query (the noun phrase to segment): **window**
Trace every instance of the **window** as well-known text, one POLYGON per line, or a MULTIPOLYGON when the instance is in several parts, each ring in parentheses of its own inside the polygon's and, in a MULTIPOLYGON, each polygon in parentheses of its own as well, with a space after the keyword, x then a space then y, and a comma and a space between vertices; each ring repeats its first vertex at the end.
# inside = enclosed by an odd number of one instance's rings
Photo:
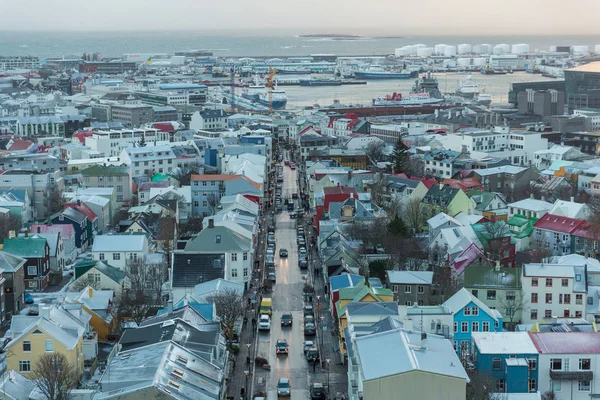
POLYGON ((575 313, 575 317, 577 318, 581 318, 582 316, 582 312, 580 311, 576 311, 575 313))
POLYGON ((231 272, 231 276, 235 278, 236 276, 237 278, 238 274, 237 269, 232 269, 231 272))
POLYGON ((31 370, 31 365, 30 361, 26 360, 20 360, 19 363, 19 372, 30 372, 31 370))
POLYGON ((477 322, 472 322, 471 328, 472 332, 478 332, 479 330, 479 323, 477 322))
POLYGON ((482 322, 482 331, 484 332, 488 332, 490 331, 490 327, 489 322, 485 321, 486 322, 482 322))
POLYGON ((249 253, 245 252, 243 254, 243 260, 246 261, 248 260, 248 254, 249 253))
POLYGON ((457 333, 458 331, 458 323, 456 322, 454 322, 454 332, 457 333))
POLYGON ((423 294, 424 292, 424 286, 418 286, 418 294, 423 294))
POLYGON ((575 280, 578 282, 581 281, 581 274, 576 274, 575 276, 575 280))
POLYGON ((123 192, 123 186, 121 185, 117 185, 116 190, 117 188, 117 192, 123 192))
POLYGON ((462 322, 461 325, 461 332, 465 333, 468 332, 468 322, 462 322))
POLYGON ((593 298, 592 296, 588 296, 587 300, 587 304, 589 305, 593 305, 593 298))
POLYGON ((500 358, 493 358, 492 361, 492 369, 496 371, 497 371, 501 370, 501 367, 502 363, 500 358))
POLYGON ((405 285, 405 289, 404 292, 408 294, 410 294, 411 293, 412 287, 407 285, 406 287, 405 285))
POLYGON ((529 365, 529 370, 531 370, 532 371, 537 369, 537 360, 535 359, 527 359, 527 361, 529 365))
POLYGON ((48 352, 54 352, 54 344, 53 340, 45 340, 45 351, 48 352))
POLYGON ((23 341, 22 344, 22 351, 25 352, 31 352, 31 342, 29 341, 23 341))
POLYGON ((562 370, 562 359, 551 359, 550 362, 550 369, 553 370, 562 370))
POLYGON ((478 316, 479 314, 479 308, 477 307, 473 307, 471 311, 472 315, 474 316, 478 316))
POLYGON ((471 314, 471 308, 469 307, 465 307, 463 311, 463 315, 468 316, 472 315, 471 314))
POLYGON ((563 278, 562 280, 561 278, 561 286, 564 287, 568 287, 568 279, 563 278))
POLYGON ((113 253, 113 260, 120 260, 120 253, 113 253))
POLYGON ((550 310, 545 310, 545 318, 551 318, 552 316, 552 311, 550 310))
POLYGON ((582 294, 576 294, 576 304, 580 305, 583 304, 583 299, 582 294))
POLYGON ((556 392, 560 392, 561 390, 561 381, 559 380, 554 380, 556 381, 552 381, 552 391, 556 392))
POLYGON ((203 203, 202 203, 204 208, 208 207, 208 202, 207 201, 203 201, 203 203))
POLYGON ((536 392, 537 390, 537 383, 535 379, 529 379, 529 392, 536 392))
POLYGON ((581 380, 579 381, 578 382, 578 390, 581 391, 590 391, 590 381, 588 380, 581 380))
POLYGON ((105 256, 104 253, 99 253, 99 260, 105 260, 105 256))
POLYGON ((28 275, 32 276, 36 276, 37 274, 37 267, 35 266, 28 266, 28 275))
POLYGON ((514 301, 515 299, 515 291, 510 290, 506 292, 505 299, 508 301, 514 301))
POLYGON ((472 290, 472 293, 474 297, 478 297, 478 290, 472 290))
POLYGON ((232 253, 231 256, 231 261, 237 261, 237 253, 232 253))
POLYGON ((570 304, 571 302, 571 294, 564 294, 563 299, 564 304, 570 304))
POLYGON ((538 285, 538 278, 532 278, 531 282, 531 286, 537 287, 538 285))
POLYGON ((413 305, 411 301, 405 301, 404 305, 407 306, 411 306, 413 305))
POLYGON ((497 379, 499 380, 496 380, 496 391, 502 393, 504 393, 505 389, 505 380, 501 379, 497 379))
POLYGON ((552 304, 552 293, 546 293, 545 296, 545 303, 548 304, 552 304))
POLYGON ((398 285, 393 285, 393 291, 394 293, 398 293, 398 285))
POLYGON ((490 300, 495 300, 496 298, 496 291, 494 290, 487 290, 487 299, 490 300))
POLYGON ((579 359, 579 370, 590 370, 591 368, 591 359, 587 358, 583 359, 579 359))
POLYGON ((545 282, 545 286, 548 287, 552 287, 552 278, 546 278, 545 282))
POLYGON ((246 277, 248 276, 248 268, 244 268, 243 271, 243 276, 246 277))
POLYGON ((531 309, 530 312, 530 319, 533 320, 537 320, 538 316, 538 310, 536 309, 531 309))
POLYGON ((538 302, 538 294, 536 293, 531 293, 531 303, 535 303, 534 304, 538 302))

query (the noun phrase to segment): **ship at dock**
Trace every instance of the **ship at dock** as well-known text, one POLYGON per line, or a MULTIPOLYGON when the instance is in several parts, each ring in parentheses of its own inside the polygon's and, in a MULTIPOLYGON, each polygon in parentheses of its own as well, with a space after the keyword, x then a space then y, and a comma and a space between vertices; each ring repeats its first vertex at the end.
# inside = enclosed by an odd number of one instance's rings
POLYGON ((383 98, 372 99, 373 106, 420 106, 440 104, 445 102, 444 97, 440 91, 438 82, 429 71, 428 73, 421 78, 415 80, 415 83, 410 92, 407 96, 402 96, 402 94, 394 92, 394 93, 383 98))
POLYGON ((385 69, 380 66, 371 66, 363 70, 358 70, 353 73, 355 78, 360 79, 382 79, 380 80, 389 79, 409 79, 414 76, 412 72, 404 70, 405 69, 399 71, 391 69, 385 69))
POLYGON ((267 88, 264 84, 262 85, 255 82, 255 83, 245 88, 242 94, 242 97, 252 102, 259 104, 263 106, 270 107, 275 110, 280 110, 285 109, 288 99, 285 90, 276 87, 271 90, 271 94, 269 98, 269 92, 267 88))
POLYGON ((314 79, 310 77, 306 79, 300 79, 299 81, 299 85, 302 86, 310 87, 319 86, 341 86, 342 84, 342 80, 338 79, 314 79))
POLYGON ((478 95, 480 91, 478 86, 472 78, 471 76, 467 76, 466 78, 461 80, 459 88, 456 90, 456 94, 464 98, 470 99, 478 95))

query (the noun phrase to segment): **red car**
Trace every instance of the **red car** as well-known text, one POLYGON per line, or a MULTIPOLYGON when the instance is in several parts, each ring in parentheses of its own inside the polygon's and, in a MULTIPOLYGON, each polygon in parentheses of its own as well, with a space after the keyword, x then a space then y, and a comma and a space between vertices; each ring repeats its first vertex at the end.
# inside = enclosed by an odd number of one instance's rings
POLYGON ((289 164, 291 163, 287 160, 283 162, 285 163, 284 164, 287 166, 291 165, 289 164))
POLYGON ((294 163, 290 163, 289 165, 292 170, 296 169, 296 164, 294 163))

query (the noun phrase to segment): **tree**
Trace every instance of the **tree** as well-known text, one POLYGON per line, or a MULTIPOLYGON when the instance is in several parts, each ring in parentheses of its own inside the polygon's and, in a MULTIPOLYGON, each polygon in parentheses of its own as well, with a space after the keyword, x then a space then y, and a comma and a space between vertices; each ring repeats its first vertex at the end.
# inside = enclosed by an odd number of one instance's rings
POLYGON ((201 232, 203 228, 203 217, 199 216, 195 217, 190 216, 185 223, 180 223, 180 230, 182 235, 188 236, 195 233, 201 232))
POLYGON ((461 288, 461 284, 455 275, 451 267, 447 266, 441 267, 433 267, 433 275, 432 288, 430 292, 431 299, 426 300, 431 304, 440 304, 444 302, 454 295, 461 288))
POLYGON ((494 380, 489 372, 481 372, 473 368, 468 374, 470 382, 467 385, 466 396, 466 400, 498 400, 502 397, 496 397, 494 380))
POLYGON ((404 173, 408 170, 410 159, 410 154, 407 147, 400 138, 397 140, 393 153, 394 169, 394 173, 404 173))
POLYGON ((129 286, 128 291, 136 301, 143 299, 150 304, 160 304, 162 301, 162 288, 167 279, 167 270, 166 265, 161 263, 157 264, 151 263, 147 263, 144 259, 140 258, 127 264, 125 271, 129 286))
POLYGON ((118 320, 123 321, 129 319, 139 326, 149 315, 150 311, 153 307, 153 305, 143 291, 137 290, 132 290, 124 289, 118 299, 118 320))
POLYGON ((234 336, 234 327, 237 320, 243 316, 244 310, 242 303, 242 296, 234 288, 225 288, 220 290, 215 294, 207 297, 207 301, 214 304, 216 309, 216 315, 220 318, 222 330, 229 343, 231 342, 234 336))
POLYGON ((189 186, 191 181, 191 175, 199 173, 203 170, 203 166, 199 164, 192 164, 187 166, 175 168, 171 173, 171 176, 177 180, 181 186, 189 186))
POLYGON ((382 161, 385 155, 384 152, 386 146, 384 141, 380 140, 375 140, 377 141, 372 141, 368 143, 368 144, 365 148, 365 153, 371 163, 375 165, 378 162, 382 161))
POLYGON ((207 203, 212 215, 214 215, 219 205, 219 199, 217 195, 213 193, 212 193, 207 196, 207 203))
POLYGON ((59 190, 53 190, 50 195, 48 199, 48 207, 52 213, 61 212, 64 208, 64 206, 67 202, 63 195, 62 194, 59 190))
POLYGON ((11 213, 7 213, 9 214, 0 215, 0 241, 4 241, 5 239, 9 237, 10 232, 13 231, 16 236, 22 227, 22 220, 20 215, 15 215, 11 213))
POLYGON ((397 215, 387 224, 387 230, 390 235, 398 237, 407 237, 411 236, 410 232, 408 228, 402 219, 397 215))
POLYGON ((516 315, 525 311, 529 308, 527 300, 520 294, 520 291, 514 291, 512 297, 502 296, 498 296, 498 304, 497 308, 505 318, 504 322, 508 322, 509 328, 510 331, 514 331, 517 321, 515 321, 516 315))
POLYGON ((421 200, 417 198, 413 198, 404 205, 402 214, 405 221, 408 227, 412 229, 414 233, 420 232, 422 228, 425 223, 425 210, 421 200))
POLYGON ((88 286, 93 288, 95 290, 99 290, 100 288, 100 282, 97 282, 93 275, 94 274, 88 274, 86 277, 82 277, 77 280, 72 284, 69 286, 70 290, 77 292, 81 291, 88 286))
POLYGON ((388 269, 388 261, 381 259, 370 262, 368 268, 369 273, 369 277, 379 278, 382 282, 386 282, 386 272, 388 269))
POLYGON ((387 234, 387 220, 383 218, 373 222, 356 221, 346 225, 345 229, 347 234, 353 239, 362 241, 366 251, 374 251, 377 245, 381 244, 383 239, 387 234))
POLYGON ((174 217, 164 217, 159 219, 158 223, 157 234, 157 238, 158 244, 160 248, 165 254, 167 261, 167 266, 170 267, 171 257, 172 250, 174 249, 177 236, 177 224, 174 217))
POLYGON ((557 400, 557 397, 555 393, 551 391, 547 391, 541 395, 541 399, 544 400, 557 400))
POLYGON ((58 352, 46 353, 39 357, 32 369, 31 377, 38 390, 49 400, 67 400, 70 396, 71 391, 77 386, 80 377, 79 373, 75 367, 71 365, 63 354, 58 352))
POLYGON ((483 235, 485 236, 487 243, 486 247, 487 257, 495 261, 502 258, 502 252, 507 246, 501 238, 510 237, 510 230, 507 224, 503 221, 497 221, 495 222, 489 222, 484 224, 483 235))

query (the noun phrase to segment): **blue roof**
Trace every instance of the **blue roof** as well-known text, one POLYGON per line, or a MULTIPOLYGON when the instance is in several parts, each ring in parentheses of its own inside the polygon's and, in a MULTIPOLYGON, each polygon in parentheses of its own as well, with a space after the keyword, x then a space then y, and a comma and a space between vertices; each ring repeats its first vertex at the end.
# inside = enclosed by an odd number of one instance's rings
POLYGON ((376 288, 383 288, 383 286, 379 278, 369 278, 369 282, 371 287, 376 288))
MULTIPOLYGON (((343 274, 338 276, 334 276, 330 278, 330 285, 332 292, 343 288, 352 287, 356 286, 359 283, 364 281, 364 277, 360 275, 350 274, 343 274)), ((381 282, 378 283, 381 285, 381 282)), ((378 278, 373 278, 376 279, 378 278)))
POLYGON ((159 89, 164 90, 177 90, 196 89, 206 89, 207 87, 206 85, 202 85, 185 83, 174 83, 170 84, 162 84, 158 86, 159 89))
MULTIPOLYGON (((186 301, 185 299, 181 299, 178 303, 173 306, 173 309, 176 310, 185 307, 187 304, 191 307, 203 317, 208 321, 213 321, 214 317, 213 312, 213 304, 207 303, 200 303, 193 301, 186 301)), ((157 315, 160 315, 168 313, 168 308, 163 308, 157 312, 157 315)))

